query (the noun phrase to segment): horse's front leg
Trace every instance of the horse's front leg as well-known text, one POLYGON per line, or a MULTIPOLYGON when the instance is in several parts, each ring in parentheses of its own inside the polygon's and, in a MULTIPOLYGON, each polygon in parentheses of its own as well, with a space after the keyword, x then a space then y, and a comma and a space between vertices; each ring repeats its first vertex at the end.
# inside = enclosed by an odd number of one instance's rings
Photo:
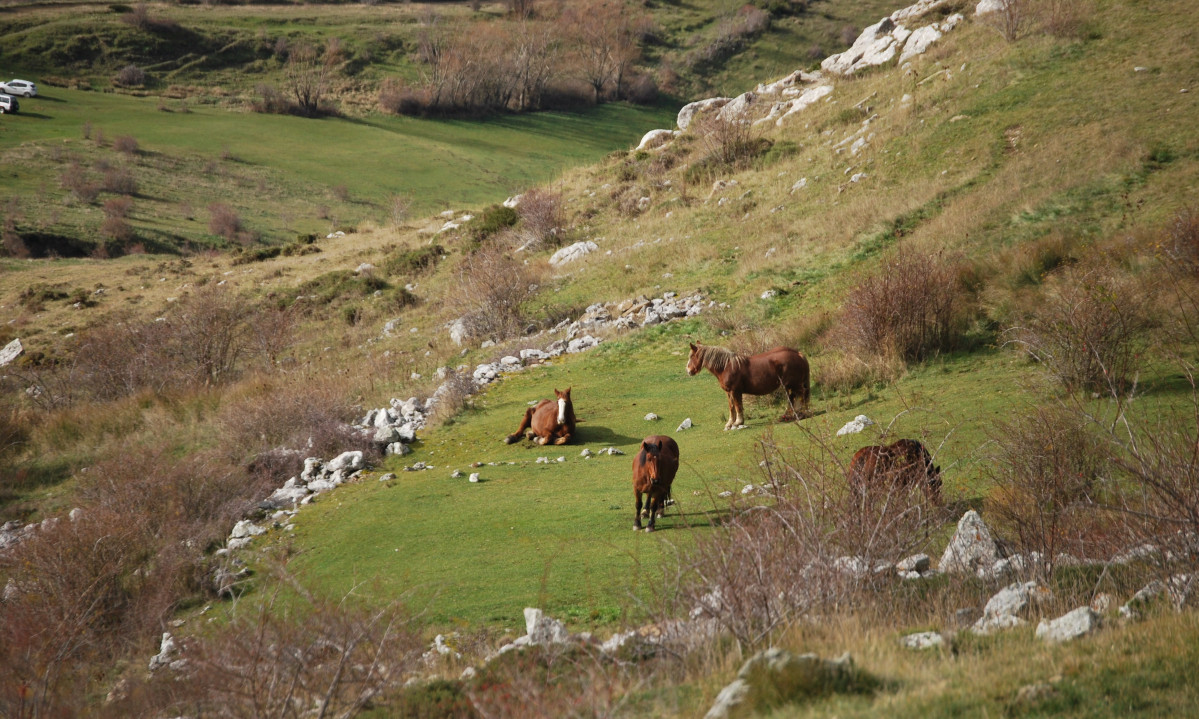
POLYGON ((649 519, 645 532, 653 532, 655 529, 655 521, 661 509, 661 500, 659 495, 655 490, 651 489, 648 495, 649 513, 649 519))
POLYGON ((641 519, 642 505, 642 492, 635 488, 635 507, 634 532, 642 529, 641 519))
POLYGON ((730 391, 727 392, 729 417, 724 427, 724 430, 729 430, 735 425, 736 415, 736 405, 734 399, 734 393, 730 391))
POLYGON ((560 426, 557 431, 559 435, 554 441, 554 445, 564 445, 570 440, 571 436, 570 430, 565 426, 560 426))

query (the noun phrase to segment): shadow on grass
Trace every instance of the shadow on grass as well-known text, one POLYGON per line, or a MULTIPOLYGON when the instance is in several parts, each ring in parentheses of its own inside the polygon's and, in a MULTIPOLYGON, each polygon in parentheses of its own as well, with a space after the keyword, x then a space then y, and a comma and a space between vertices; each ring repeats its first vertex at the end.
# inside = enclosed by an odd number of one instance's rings
POLYGON ((595 443, 609 445, 637 444, 641 439, 630 436, 619 434, 606 426, 590 425, 576 427, 575 444, 595 443))

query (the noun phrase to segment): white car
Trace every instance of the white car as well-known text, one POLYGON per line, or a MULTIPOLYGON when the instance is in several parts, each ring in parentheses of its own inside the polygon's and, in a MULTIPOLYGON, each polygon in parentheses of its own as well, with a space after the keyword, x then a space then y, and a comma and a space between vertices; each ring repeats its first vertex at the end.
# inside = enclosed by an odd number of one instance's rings
POLYGON ((0 94, 0 114, 15 113, 19 111, 19 103, 16 98, 5 94, 0 94))
POLYGON ((31 97, 38 95, 35 83, 23 80, 14 79, 7 82, 0 83, 0 92, 18 96, 31 97))

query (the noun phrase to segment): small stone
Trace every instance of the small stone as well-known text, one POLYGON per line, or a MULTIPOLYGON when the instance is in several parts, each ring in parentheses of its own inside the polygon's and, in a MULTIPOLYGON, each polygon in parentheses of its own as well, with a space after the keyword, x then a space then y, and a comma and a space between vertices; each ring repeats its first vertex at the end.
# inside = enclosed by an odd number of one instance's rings
POLYGON ((693 424, 691 418, 688 417, 683 420, 681 424, 677 427, 676 431, 683 431, 692 428, 693 424))
POLYGON ((476 483, 480 482, 480 473, 471 473, 468 479, 468 481, 472 483, 476 483))
POLYGON ((901 646, 913 650, 922 650, 939 647, 943 645, 944 639, 940 633, 931 631, 906 635, 900 639, 901 646))
POLYGON ((656 421, 660 419, 658 415, 652 412, 645 414, 644 420, 649 421, 656 421))

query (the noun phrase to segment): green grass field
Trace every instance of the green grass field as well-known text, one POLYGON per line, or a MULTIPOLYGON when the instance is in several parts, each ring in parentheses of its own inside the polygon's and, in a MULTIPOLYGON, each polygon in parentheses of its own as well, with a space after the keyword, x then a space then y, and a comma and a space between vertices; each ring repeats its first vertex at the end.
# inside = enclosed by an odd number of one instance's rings
POLYGON ((492 203, 636 141, 644 131, 671 123, 673 110, 610 104, 575 113, 558 112, 475 121, 429 120, 389 117, 307 119, 240 112, 209 106, 193 106, 182 112, 178 103, 168 102, 162 112, 157 99, 45 87, 40 97, 23 99, 21 113, 0 119, 0 189, 17 204, 20 227, 95 240, 102 213, 96 205, 73 201, 58 180, 72 163, 88 168, 112 165, 128 168, 138 183, 132 226, 145 239, 169 247, 183 239, 202 244, 214 242, 206 226, 208 205, 216 201, 231 205, 249 228, 269 240, 287 240, 296 232, 327 232, 336 226, 353 227, 364 222, 391 223, 389 198, 399 195, 410 197, 415 215, 492 203), (113 138, 134 136, 141 150, 130 158, 110 148, 113 138), (85 124, 91 140, 83 138, 85 124))

